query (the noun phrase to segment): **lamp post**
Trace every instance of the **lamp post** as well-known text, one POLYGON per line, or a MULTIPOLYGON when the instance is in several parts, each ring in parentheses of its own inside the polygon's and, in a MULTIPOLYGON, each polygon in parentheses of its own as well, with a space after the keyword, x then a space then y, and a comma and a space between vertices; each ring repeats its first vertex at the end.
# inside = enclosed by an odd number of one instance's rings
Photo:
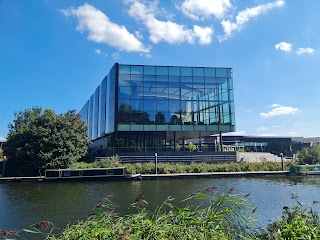
POLYGON ((283 153, 280 153, 281 161, 282 167, 282 171, 284 171, 284 162, 283 153))
POLYGON ((155 153, 155 172, 157 175, 157 153, 155 153))

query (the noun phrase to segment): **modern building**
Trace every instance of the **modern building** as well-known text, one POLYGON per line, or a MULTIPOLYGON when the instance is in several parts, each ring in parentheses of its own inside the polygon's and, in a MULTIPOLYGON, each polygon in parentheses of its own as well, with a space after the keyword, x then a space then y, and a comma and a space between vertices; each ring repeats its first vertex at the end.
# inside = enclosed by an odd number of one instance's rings
MULTIPOLYGON (((116 63, 83 107, 79 113, 82 120, 87 122, 89 129, 89 137, 92 141, 91 148, 103 153, 173 151, 177 145, 184 147, 188 139, 201 138, 210 135, 235 131, 235 119, 232 68, 200 67, 157 66, 143 65, 128 65, 116 63)), ((201 140, 197 149, 201 149, 201 140)))
MULTIPOLYGON (((301 149, 302 144, 291 137, 286 137, 264 136, 254 136, 232 135, 222 135, 223 146, 223 152, 237 151, 242 150, 246 152, 267 152, 272 153, 279 156, 281 152, 286 156, 290 156, 298 150, 301 149)), ((215 135, 216 136, 209 136, 202 138, 202 144, 207 145, 210 149, 210 147, 219 148, 221 144, 217 144, 217 141, 220 141, 219 136, 215 135)))

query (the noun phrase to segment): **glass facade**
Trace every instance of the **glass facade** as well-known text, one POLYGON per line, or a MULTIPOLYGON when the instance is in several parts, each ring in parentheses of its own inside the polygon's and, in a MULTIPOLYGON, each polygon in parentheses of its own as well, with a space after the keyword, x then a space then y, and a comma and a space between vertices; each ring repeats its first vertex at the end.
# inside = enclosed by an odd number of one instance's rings
POLYGON ((167 148, 168 142, 173 143, 182 142, 186 139, 223 132, 235 131, 235 116, 233 96, 232 68, 194 67, 156 66, 128 65, 115 64, 107 77, 103 80, 89 100, 80 111, 81 118, 88 122, 91 141, 107 136, 109 148, 112 144, 112 149, 119 147, 123 150, 128 149, 132 145, 139 145, 138 149, 149 150, 157 145, 167 148))

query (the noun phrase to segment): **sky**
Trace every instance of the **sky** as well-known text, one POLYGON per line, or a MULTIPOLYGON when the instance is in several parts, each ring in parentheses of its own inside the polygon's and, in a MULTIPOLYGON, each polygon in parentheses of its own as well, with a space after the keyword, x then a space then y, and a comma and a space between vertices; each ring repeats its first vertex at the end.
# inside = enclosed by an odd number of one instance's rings
POLYGON ((291 0, 118 0, 63 0, 0 0, 0 140, 8 135, 8 123, 13 121, 15 112, 36 106, 53 109, 57 113, 64 113, 72 109, 79 111, 116 62, 124 64, 148 64, 153 65, 231 67, 233 71, 236 117, 236 134, 268 136, 294 136, 311 137, 320 136, 320 113, 319 109, 320 77, 320 0, 295 1, 291 0))

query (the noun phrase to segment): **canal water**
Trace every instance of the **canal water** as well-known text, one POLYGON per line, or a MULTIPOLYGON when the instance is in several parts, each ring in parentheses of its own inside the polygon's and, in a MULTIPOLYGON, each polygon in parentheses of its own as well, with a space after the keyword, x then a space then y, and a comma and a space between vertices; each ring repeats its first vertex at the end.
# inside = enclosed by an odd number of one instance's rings
MULTIPOLYGON (((142 192, 145 200, 149 203, 148 208, 153 209, 160 204, 169 196, 176 198, 176 202, 182 200, 189 195, 198 191, 202 191, 210 187, 215 187, 218 193, 226 192, 234 187, 234 193, 243 196, 250 193, 249 202, 257 209, 255 216, 261 226, 265 226, 272 221, 278 220, 281 214, 283 206, 294 206, 297 201, 291 197, 296 196, 298 200, 310 205, 314 201, 320 201, 320 177, 265 177, 261 178, 200 178, 178 179, 169 179, 134 181, 105 181, 83 182, 42 182, 0 183, 0 230, 21 229, 39 221, 49 220, 59 227, 64 227, 69 223, 73 223, 79 220, 85 220, 91 211, 101 199, 109 195, 114 195, 113 202, 119 205, 118 213, 126 213, 129 207, 142 192)), ((319 210, 319 206, 315 208, 319 210)))

